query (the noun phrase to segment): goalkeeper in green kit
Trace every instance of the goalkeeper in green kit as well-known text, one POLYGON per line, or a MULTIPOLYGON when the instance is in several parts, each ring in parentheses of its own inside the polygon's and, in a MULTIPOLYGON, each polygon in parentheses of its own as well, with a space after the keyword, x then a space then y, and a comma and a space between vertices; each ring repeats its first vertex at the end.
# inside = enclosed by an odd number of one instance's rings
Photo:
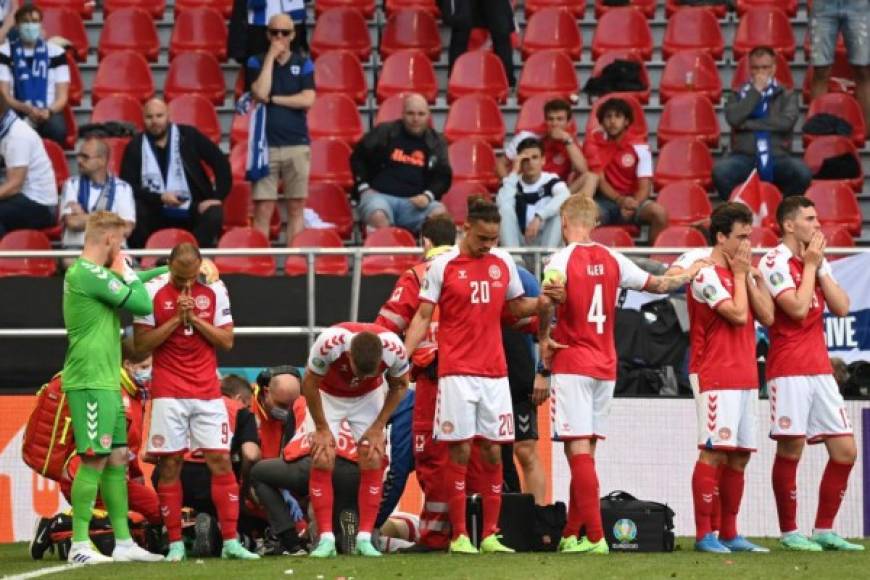
POLYGON ((140 316, 152 313, 152 304, 143 282, 166 271, 165 267, 138 274, 127 264, 121 251, 125 221, 113 212, 97 211, 88 215, 83 252, 64 276, 63 313, 69 343, 63 371, 63 387, 70 411, 77 451, 82 461, 71 488, 71 500, 73 511, 73 536, 68 561, 74 564, 96 564, 108 562, 160 562, 164 557, 145 551, 133 541, 128 526, 126 419, 120 391, 121 350, 119 308, 140 316), (102 555, 89 541, 89 526, 98 490, 109 514, 116 541, 112 558, 102 555))

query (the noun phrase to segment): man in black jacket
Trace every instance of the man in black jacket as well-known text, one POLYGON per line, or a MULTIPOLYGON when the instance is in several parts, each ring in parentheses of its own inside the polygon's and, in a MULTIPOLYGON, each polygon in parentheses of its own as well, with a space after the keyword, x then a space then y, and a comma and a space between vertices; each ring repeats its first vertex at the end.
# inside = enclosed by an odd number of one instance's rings
POLYGON ((134 137, 125 150, 121 168, 121 178, 132 186, 136 203, 136 226, 128 241, 133 248, 143 247, 149 235, 159 229, 173 227, 192 231, 200 247, 214 247, 221 232, 223 217, 222 203, 228 194, 232 183, 231 170, 227 158, 215 144, 194 127, 169 123, 168 108, 164 101, 154 98, 144 105, 145 132, 134 137), (207 175, 204 165, 210 168, 214 181, 207 175))
POLYGON ((449 188, 452 180, 445 139, 429 126, 430 112, 425 98, 418 94, 409 94, 404 98, 402 119, 380 124, 367 134, 356 146, 350 160, 355 182, 355 192, 359 199, 359 212, 364 223, 373 228, 379 228, 395 225, 417 233, 426 217, 446 212, 439 200, 449 188))

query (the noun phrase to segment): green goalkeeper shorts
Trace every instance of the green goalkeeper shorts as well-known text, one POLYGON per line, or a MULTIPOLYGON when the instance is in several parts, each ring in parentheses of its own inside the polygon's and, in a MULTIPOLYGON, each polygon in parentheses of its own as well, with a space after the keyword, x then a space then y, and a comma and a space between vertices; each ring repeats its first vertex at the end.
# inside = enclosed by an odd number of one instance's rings
POLYGON ((127 440, 126 417, 120 390, 88 389, 81 389, 66 392, 77 449, 79 455, 108 455, 114 448, 126 446, 127 440))

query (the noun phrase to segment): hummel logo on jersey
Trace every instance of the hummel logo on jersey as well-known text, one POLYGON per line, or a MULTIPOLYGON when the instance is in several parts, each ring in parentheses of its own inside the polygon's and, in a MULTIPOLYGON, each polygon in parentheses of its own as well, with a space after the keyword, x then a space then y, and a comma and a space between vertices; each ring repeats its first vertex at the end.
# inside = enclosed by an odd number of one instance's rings
POLYGON ((174 308, 174 304, 172 301, 166 300, 168 301, 164 301, 163 308, 165 310, 171 310, 174 308))
POLYGON ((238 495, 230 493, 228 493, 228 498, 230 502, 237 502, 240 500, 239 499, 238 495))
POLYGON ((370 486, 368 490, 370 495, 378 495, 378 497, 381 493, 381 488, 378 486, 370 486))
POLYGON ((323 493, 322 489, 316 488, 312 488, 311 491, 311 495, 315 496, 316 497, 322 497, 323 493))
POLYGON ((466 279, 467 279, 467 271, 465 270, 459 270, 458 273, 459 279, 463 280, 466 279))

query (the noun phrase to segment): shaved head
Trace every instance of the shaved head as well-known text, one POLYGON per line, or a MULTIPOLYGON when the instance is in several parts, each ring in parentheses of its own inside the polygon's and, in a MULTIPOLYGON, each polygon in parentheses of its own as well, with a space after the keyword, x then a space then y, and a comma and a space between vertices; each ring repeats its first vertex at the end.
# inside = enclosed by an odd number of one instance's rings
POLYGON ((271 17, 268 22, 268 27, 273 28, 277 28, 294 29, 294 23, 291 17, 285 13, 277 13, 271 17))
POLYGON ((425 98, 421 95, 417 93, 411 93, 404 96, 403 101, 403 114, 402 118, 404 126, 407 132, 413 135, 420 135, 424 133, 429 126, 430 118, 430 113, 429 106, 425 98))
POLYGON ((169 126, 168 106, 161 98, 152 98, 146 102, 143 108, 145 127, 146 132, 154 138, 159 140, 165 137, 169 126))

